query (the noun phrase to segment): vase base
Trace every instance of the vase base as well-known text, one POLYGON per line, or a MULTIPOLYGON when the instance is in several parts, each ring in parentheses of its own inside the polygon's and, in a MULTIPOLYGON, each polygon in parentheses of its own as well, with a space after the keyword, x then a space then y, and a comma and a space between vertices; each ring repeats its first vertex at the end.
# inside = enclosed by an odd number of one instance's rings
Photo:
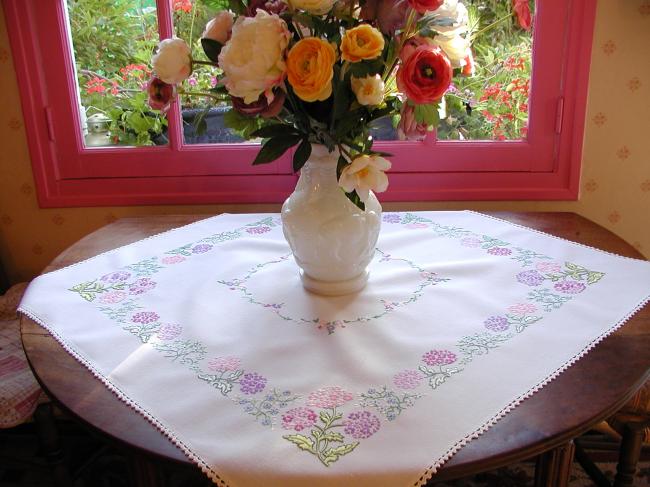
POLYGON ((322 281, 308 276, 301 268, 300 275, 302 282, 304 288, 313 293, 325 296, 340 296, 355 293, 363 289, 367 283, 370 271, 366 270, 354 278, 342 281, 322 281))

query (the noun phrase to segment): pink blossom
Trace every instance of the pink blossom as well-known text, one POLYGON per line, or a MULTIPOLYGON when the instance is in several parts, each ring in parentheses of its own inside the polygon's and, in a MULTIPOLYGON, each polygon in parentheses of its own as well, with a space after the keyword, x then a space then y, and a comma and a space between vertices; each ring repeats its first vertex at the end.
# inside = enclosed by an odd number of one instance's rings
POLYGON ((562 267, 559 263, 553 262, 540 262, 536 264, 536 269, 541 272, 546 273, 556 273, 561 271, 562 267))
POLYGON ((309 406, 321 408, 333 408, 345 404, 353 399, 353 394, 337 386, 331 386, 322 388, 310 393, 308 398, 307 405, 309 406))
POLYGON ((537 311, 537 307, 531 303, 518 303, 508 307, 509 312, 515 315, 524 315, 533 313, 537 311))
POLYGON ((208 361, 208 369, 218 372, 225 372, 239 370, 241 367, 241 361, 238 357, 230 356, 223 356, 214 358, 208 361))
POLYGON ((112 291, 101 295, 99 300, 103 304, 115 304, 120 302, 126 298, 127 293, 123 291, 112 291))
POLYGON ((417 388, 420 384, 424 376, 420 372, 416 370, 405 370, 396 374, 393 378, 393 382, 396 387, 403 389, 413 389, 417 388))
POLYGON ((162 258, 162 263, 165 264, 174 264, 182 262, 186 260, 184 256, 178 255, 175 255, 171 256, 167 256, 162 258))

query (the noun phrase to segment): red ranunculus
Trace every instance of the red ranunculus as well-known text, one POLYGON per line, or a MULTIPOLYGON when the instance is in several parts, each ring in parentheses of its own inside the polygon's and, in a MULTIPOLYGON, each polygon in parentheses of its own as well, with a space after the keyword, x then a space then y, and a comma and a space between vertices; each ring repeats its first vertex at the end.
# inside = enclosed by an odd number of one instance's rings
POLYGON ((150 107, 156 110, 159 110, 164 113, 168 110, 175 96, 175 86, 164 82, 160 79, 156 77, 152 77, 147 86, 147 91, 149 96, 148 101, 150 107))
POLYGON ((517 17, 520 26, 525 30, 530 30, 532 23, 532 19, 528 0, 513 0, 513 9, 517 17))
POLYGON ((238 112, 244 115, 251 116, 255 116, 259 115, 265 118, 271 118, 277 116, 280 112, 283 106, 286 96, 285 92, 278 88, 273 91, 274 96, 270 105, 264 93, 261 94, 257 101, 249 104, 245 104, 243 98, 231 96, 231 99, 233 108, 238 112))
POLYGON ((408 0, 408 2, 412 8, 421 14, 425 14, 428 11, 434 11, 438 9, 444 2, 444 0, 408 0))
POLYGON ((402 92, 412 101, 417 104, 425 104, 437 101, 444 95, 450 85, 453 73, 449 59, 440 48, 421 44, 402 64, 397 72, 397 81, 398 89, 402 92))

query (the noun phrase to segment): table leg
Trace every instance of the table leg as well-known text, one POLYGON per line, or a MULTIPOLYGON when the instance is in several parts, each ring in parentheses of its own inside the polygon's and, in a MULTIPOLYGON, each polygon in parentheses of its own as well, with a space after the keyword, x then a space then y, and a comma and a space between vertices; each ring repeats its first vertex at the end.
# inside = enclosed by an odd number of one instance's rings
POLYGON ((575 446, 572 440, 566 444, 544 453, 538 457, 535 470, 535 487, 567 487, 575 450, 575 446))
POLYGON ((159 472, 160 470, 156 465, 154 461, 139 453, 133 452, 129 456, 130 485, 141 487, 161 487, 163 484, 161 480, 159 472))

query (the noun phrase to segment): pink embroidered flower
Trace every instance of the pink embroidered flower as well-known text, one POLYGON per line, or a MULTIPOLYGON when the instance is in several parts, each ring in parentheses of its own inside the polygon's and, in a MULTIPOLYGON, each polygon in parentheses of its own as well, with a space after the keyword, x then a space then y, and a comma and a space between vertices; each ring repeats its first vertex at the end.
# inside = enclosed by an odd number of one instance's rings
POLYGON ((137 295, 142 294, 156 287, 156 282, 148 278, 140 278, 133 282, 129 287, 129 294, 133 295, 137 295))
POLYGON ((505 256, 510 255, 512 254, 512 250, 508 248, 502 247, 493 247, 487 250, 487 252, 492 255, 501 256, 505 256))
POLYGON ((325 387, 317 390, 310 393, 308 398, 307 405, 310 406, 325 409, 340 406, 353 399, 353 394, 337 386, 333 386, 329 387, 325 387))
POLYGON ((484 321, 484 327, 492 331, 498 332, 507 330, 509 328, 509 324, 507 318, 500 316, 492 316, 484 321))
POLYGON ((317 422, 317 414, 311 409, 304 407, 298 407, 289 410, 284 414, 282 416, 282 427, 285 429, 299 431, 310 428, 317 422))
POLYGON ((398 223, 402 220, 401 219, 399 215, 395 213, 389 213, 383 215, 383 221, 389 223, 398 223))
POLYGON ((409 390, 417 388, 421 382, 424 377, 419 371, 415 370, 409 370, 407 369, 396 374, 393 378, 393 382, 397 388, 409 390))
POLYGON ((198 244, 191 249, 193 254, 198 254, 207 252, 211 250, 213 246, 209 244, 198 244))
POLYGON ((230 356, 226 356, 222 357, 217 357, 209 360, 207 365, 209 369, 218 372, 225 372, 239 370, 241 367, 241 362, 238 357, 230 356))
POLYGON ((255 394, 262 391, 265 387, 267 382, 266 378, 254 372, 245 373, 240 380, 240 391, 245 394, 255 394))
POLYGON ((345 433, 351 436, 355 439, 367 439, 379 430, 380 426, 380 422, 378 417, 368 411, 357 411, 349 414, 344 422, 345 427, 344 429, 345 433))
POLYGON ((536 264, 536 269, 541 272, 546 273, 556 273, 561 271, 562 267, 559 263, 553 262, 540 262, 536 264))
POLYGON ((142 312, 135 313, 131 319, 132 322, 146 324, 158 321, 160 317, 157 313, 153 312, 146 311, 142 312))
POLYGON ((181 334, 182 328, 179 324, 162 324, 157 333, 157 337, 162 340, 173 340, 181 334))
POLYGON ((508 307, 508 311, 512 314, 520 316, 533 313, 537 311, 537 307, 533 304, 529 303, 518 303, 508 307))
POLYGON ((480 246, 482 242, 479 238, 473 237, 466 237, 462 239, 461 240, 461 245, 466 246, 464 247, 476 248, 480 246))
POLYGON ((536 270, 530 270, 528 271, 524 271, 519 273, 516 277, 518 282, 532 287, 540 285, 546 278, 536 270))
POLYGON ((270 231, 271 229, 270 227, 266 226, 259 226, 255 227, 251 227, 246 229, 246 231, 250 234, 262 234, 270 231))
POLYGON ((180 255, 174 255, 170 256, 167 256, 162 258, 162 263, 165 264, 174 264, 182 262, 186 260, 186 258, 180 255))
POLYGON ((424 271, 426 272, 421 272, 420 275, 422 278, 428 281, 435 281, 438 277, 437 273, 429 271, 424 271))
POLYGON ((430 366, 443 365, 448 365, 455 362, 457 358, 456 354, 448 350, 434 350, 427 351, 422 357, 424 363, 430 366))
POLYGON ((111 284, 119 283, 128 280, 131 275, 129 272, 123 271, 119 271, 111 273, 105 275, 100 278, 101 281, 111 284))
POLYGON ((558 291, 562 292, 566 294, 577 294, 585 290, 586 286, 582 283, 577 281, 569 280, 564 280, 566 281, 559 282, 554 285, 554 288, 558 291))
POLYGON ((113 291, 102 294, 99 299, 102 304, 115 304, 120 302, 126 298, 127 293, 123 291, 113 291))
POLYGON ((418 222, 414 222, 416 223, 411 223, 406 225, 406 228, 414 229, 427 228, 428 226, 427 224, 418 222))

